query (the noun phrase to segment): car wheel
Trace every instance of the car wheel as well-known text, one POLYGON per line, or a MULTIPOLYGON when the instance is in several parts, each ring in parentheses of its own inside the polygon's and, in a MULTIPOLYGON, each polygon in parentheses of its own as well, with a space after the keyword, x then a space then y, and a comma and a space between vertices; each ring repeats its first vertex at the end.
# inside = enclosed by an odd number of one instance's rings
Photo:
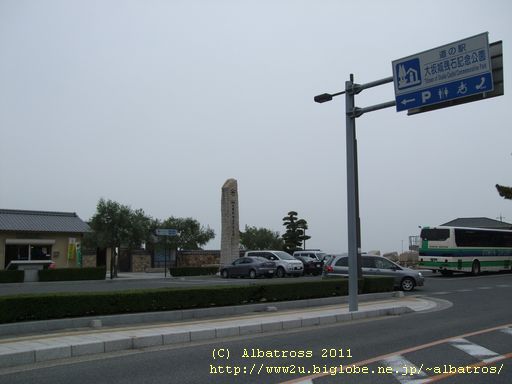
POLYGON ((280 278, 284 277, 285 275, 285 273, 284 268, 280 267, 279 267, 276 272, 276 276, 280 278))
POLYGON ((401 282, 400 286, 403 291, 411 291, 414 289, 415 285, 415 283, 413 279, 409 277, 405 277, 401 282))
POLYGON ((228 278, 229 276, 229 275, 228 271, 224 269, 224 270, 221 271, 221 277, 224 278, 228 278))
POLYGON ((477 260, 475 260, 472 265, 471 273, 475 276, 480 274, 481 270, 479 261, 477 260))
POLYGON ((249 272, 249 276, 251 279, 255 279, 256 278, 256 274, 255 270, 252 270, 252 268, 249 272))

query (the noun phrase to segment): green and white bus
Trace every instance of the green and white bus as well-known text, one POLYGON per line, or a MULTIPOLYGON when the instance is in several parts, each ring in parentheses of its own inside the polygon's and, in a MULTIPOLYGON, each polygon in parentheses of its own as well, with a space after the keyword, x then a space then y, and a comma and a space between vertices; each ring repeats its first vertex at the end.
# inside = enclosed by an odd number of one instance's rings
POLYGON ((454 272, 470 273, 477 275, 483 271, 491 271, 512 270, 512 230, 504 230, 473 228, 441 226, 437 227, 424 227, 420 232, 421 244, 419 250, 419 265, 423 268, 444 274, 450 274, 454 272))

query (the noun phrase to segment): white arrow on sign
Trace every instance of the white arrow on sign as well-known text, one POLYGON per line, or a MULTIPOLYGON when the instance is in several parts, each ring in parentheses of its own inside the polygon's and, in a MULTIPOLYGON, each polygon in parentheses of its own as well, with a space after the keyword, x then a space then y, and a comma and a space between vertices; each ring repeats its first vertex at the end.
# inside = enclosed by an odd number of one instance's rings
POLYGON ((415 101, 415 98, 411 98, 413 99, 405 99, 401 101, 403 102, 401 102, 404 106, 407 105, 407 104, 415 101))

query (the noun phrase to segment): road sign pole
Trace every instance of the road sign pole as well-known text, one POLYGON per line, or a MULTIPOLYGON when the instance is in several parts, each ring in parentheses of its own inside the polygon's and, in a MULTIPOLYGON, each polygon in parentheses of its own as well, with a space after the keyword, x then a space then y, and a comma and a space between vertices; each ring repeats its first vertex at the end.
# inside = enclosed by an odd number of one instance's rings
POLYGON ((355 94, 354 89, 353 74, 350 74, 350 80, 345 82, 346 110, 346 147, 347 169, 347 201, 348 247, 349 269, 349 311, 353 312, 358 310, 358 270, 357 266, 358 244, 358 238, 357 199, 357 171, 356 166, 357 162, 356 155, 356 142, 355 121, 356 117, 353 113, 355 106, 355 94))
POLYGON ((164 276, 166 279, 167 273, 167 260, 166 243, 165 245, 166 241, 166 237, 165 239, 164 248, 164 276))
POLYGON ((361 244, 358 191, 358 177, 357 146, 355 120, 365 113, 391 107, 396 105, 396 101, 391 101, 363 108, 355 107, 355 95, 363 90, 388 83, 393 82, 393 77, 389 77, 364 84, 355 84, 353 74, 350 74, 350 80, 345 82, 345 91, 340 92, 333 94, 325 94, 319 95, 314 98, 315 102, 321 103, 332 100, 334 96, 345 94, 346 100, 346 146, 347 168, 347 213, 348 235, 349 281, 349 311, 353 312, 358 310, 358 279, 361 269, 361 244))

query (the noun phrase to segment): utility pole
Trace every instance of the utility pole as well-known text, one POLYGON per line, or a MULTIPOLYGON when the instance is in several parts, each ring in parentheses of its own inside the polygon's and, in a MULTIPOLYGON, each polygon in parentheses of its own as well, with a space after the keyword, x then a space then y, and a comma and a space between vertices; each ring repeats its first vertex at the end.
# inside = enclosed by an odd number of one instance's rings
POLYGON ((331 94, 326 93, 314 97, 314 101, 320 103, 330 101, 336 96, 345 94, 346 118, 346 137, 347 181, 347 218, 349 273, 349 311, 358 311, 358 277, 362 277, 361 260, 361 242, 359 208, 357 146, 355 119, 361 116, 365 113, 395 106, 397 102, 391 101, 363 108, 359 108, 355 106, 355 95, 365 89, 393 82, 393 76, 362 85, 354 83, 354 75, 350 73, 350 79, 345 82, 345 90, 337 93, 331 94))

